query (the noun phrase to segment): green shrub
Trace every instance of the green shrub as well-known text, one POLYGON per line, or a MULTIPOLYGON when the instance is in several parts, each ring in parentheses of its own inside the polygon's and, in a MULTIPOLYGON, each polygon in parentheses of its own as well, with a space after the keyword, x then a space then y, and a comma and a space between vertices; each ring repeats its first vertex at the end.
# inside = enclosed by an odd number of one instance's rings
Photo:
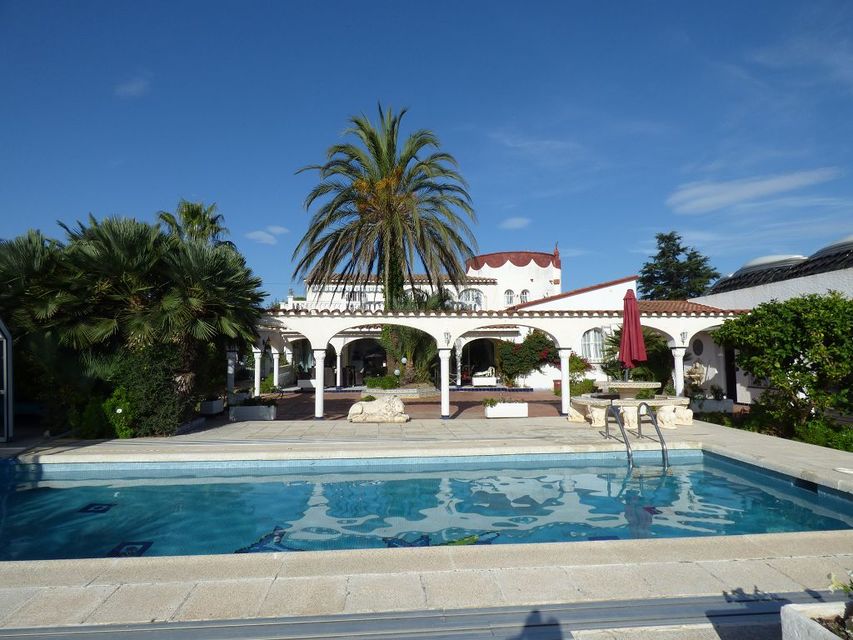
POLYGON ((376 388, 385 390, 397 388, 399 385, 399 380, 397 376, 391 375, 387 375, 383 376, 368 377, 365 382, 367 388, 376 388))
POLYGON ((103 406, 104 400, 100 397, 93 396, 89 400, 79 417, 79 422, 74 430, 76 436, 85 439, 97 439, 110 437, 113 435, 111 426, 104 411, 103 406))
POLYGON ((796 439, 807 443, 853 452, 853 427, 835 424, 830 419, 814 419, 803 425, 798 425, 795 434, 796 439))
POLYGON ((361 398, 361 401, 365 401, 367 402, 376 400, 376 397, 371 395, 366 395, 361 398))
MULTIPOLYGON (((594 380, 583 378, 584 379, 574 380, 570 382, 570 394, 573 396, 587 394, 596 392, 599 390, 594 380)), ((561 391, 555 389, 554 393, 557 397, 561 396, 561 391)))
POLYGON ((635 397, 639 400, 649 400, 654 399, 655 393, 655 389, 639 389, 635 397))
POLYGON ((260 389, 260 393, 265 394, 272 393, 274 390, 273 379, 273 375, 269 375, 261 379, 260 389))
POLYGON ((116 387, 124 389, 126 403, 134 418, 129 425, 131 432, 130 437, 173 435, 181 423, 188 415, 193 404, 192 399, 179 393, 176 373, 179 369, 180 357, 176 349, 168 345, 155 345, 145 349, 124 354, 116 368, 111 381, 116 387))
POLYGON ((133 426, 135 419, 134 413, 126 390, 122 387, 117 387, 112 394, 102 405, 104 413, 112 428, 116 436, 123 439, 128 438, 132 438, 134 434, 133 426))

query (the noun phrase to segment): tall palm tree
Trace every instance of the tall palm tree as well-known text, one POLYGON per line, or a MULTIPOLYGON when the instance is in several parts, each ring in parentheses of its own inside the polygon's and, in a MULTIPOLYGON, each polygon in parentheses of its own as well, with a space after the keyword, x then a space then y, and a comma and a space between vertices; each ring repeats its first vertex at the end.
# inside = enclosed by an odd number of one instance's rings
POLYGON ((299 171, 313 170, 319 172, 320 182, 306 197, 305 206, 308 211, 316 203, 321 204, 312 217, 307 231, 294 251, 295 278, 305 277, 309 286, 335 281, 339 290, 362 285, 375 274, 382 283, 386 309, 393 309, 402 302, 406 281, 413 285, 413 269, 422 266, 431 285, 440 289, 442 273, 456 286, 465 276, 465 259, 473 254, 476 241, 466 222, 476 220, 464 179, 456 169, 457 163, 449 153, 439 151, 439 139, 429 130, 414 131, 401 145, 399 138, 400 124, 406 110, 396 114, 379 106, 379 121, 376 126, 365 116, 353 116, 345 133, 355 137, 355 142, 330 146, 325 164, 307 166, 299 171), (332 278, 339 271, 341 278, 332 278))
POLYGON ((217 245, 225 244, 234 247, 233 243, 222 238, 230 233, 224 225, 224 216, 217 212, 217 207, 215 203, 206 206, 203 202, 191 202, 181 198, 174 214, 166 211, 159 212, 158 217, 159 222, 163 223, 168 233, 182 240, 196 240, 217 245))

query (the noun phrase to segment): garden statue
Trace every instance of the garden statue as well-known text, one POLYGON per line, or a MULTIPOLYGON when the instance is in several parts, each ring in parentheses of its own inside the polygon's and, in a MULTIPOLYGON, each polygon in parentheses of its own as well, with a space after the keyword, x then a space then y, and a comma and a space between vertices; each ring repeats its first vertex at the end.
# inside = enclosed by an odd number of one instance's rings
POLYGON ((356 402, 350 409, 348 415, 348 421, 355 423, 363 423, 367 422, 380 423, 406 423, 410 417, 404 413, 405 408, 401 399, 397 396, 391 395, 372 400, 356 402))

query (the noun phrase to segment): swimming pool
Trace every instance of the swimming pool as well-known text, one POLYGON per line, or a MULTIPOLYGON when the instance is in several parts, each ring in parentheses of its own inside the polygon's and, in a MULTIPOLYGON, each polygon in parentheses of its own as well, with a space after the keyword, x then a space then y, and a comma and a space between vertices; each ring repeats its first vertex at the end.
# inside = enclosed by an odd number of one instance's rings
POLYGON ((13 465, 4 466, 0 498, 0 560, 16 560, 118 556, 157 556, 317 550, 709 536, 853 528, 853 503, 848 495, 700 451, 672 451, 672 466, 664 471, 658 454, 638 452, 637 465, 629 471, 621 454, 505 456, 467 458, 228 463, 13 465))

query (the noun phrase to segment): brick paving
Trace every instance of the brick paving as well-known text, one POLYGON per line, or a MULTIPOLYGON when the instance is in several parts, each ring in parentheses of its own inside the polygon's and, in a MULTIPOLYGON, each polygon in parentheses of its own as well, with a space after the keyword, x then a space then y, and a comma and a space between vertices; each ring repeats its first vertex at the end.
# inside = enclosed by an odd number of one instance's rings
MULTIPOLYGON (((529 417, 558 417, 560 413, 560 399, 549 391, 518 392, 501 394, 493 391, 476 392, 451 392, 450 414, 452 418, 485 418, 482 401, 487 398, 499 398, 503 395, 528 402, 529 417)), ((278 400, 277 420, 297 420, 314 418, 314 392, 310 391, 288 394, 278 400)), ((324 397, 324 412, 327 420, 338 420, 345 419, 352 404, 361 399, 361 394, 357 392, 331 393, 327 391, 324 397)), ((431 398, 404 399, 406 411, 412 419, 440 418, 440 397, 436 396, 431 398)))

